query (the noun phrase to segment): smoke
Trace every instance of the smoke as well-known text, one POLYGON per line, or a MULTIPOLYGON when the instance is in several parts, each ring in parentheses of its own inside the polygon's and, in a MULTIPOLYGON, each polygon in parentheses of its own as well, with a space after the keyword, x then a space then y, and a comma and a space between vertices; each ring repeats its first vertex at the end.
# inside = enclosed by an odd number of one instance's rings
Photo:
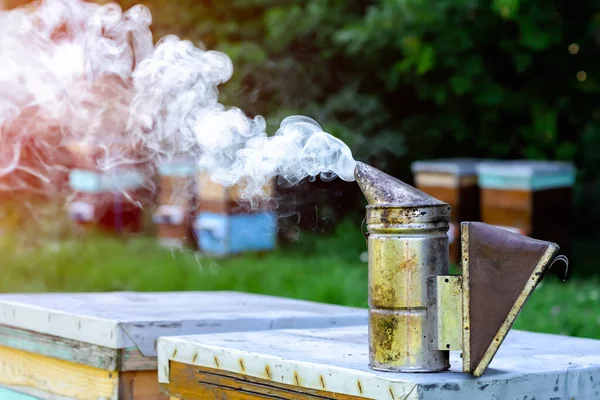
POLYGON ((154 47, 150 29, 151 15, 145 6, 136 6, 124 12, 115 3, 101 6, 76 0, 44 0, 39 5, 0 13, 0 60, 0 173, 5 188, 47 186, 58 180, 72 164, 82 163, 104 171, 131 165, 157 165, 181 154, 193 155, 201 168, 209 172, 213 181, 229 186, 239 183, 246 198, 261 195, 264 184, 276 177, 283 183, 293 185, 307 178, 329 180, 337 177, 353 182, 354 161, 350 149, 341 141, 325 132, 318 123, 307 117, 293 116, 284 120, 274 136, 267 135, 264 117, 248 118, 241 109, 224 107, 219 101, 218 86, 228 81, 234 72, 232 62, 226 54, 203 50, 174 36, 165 36, 154 47))
POLYGON ((136 138, 125 129, 133 96, 132 74, 137 64, 151 53, 153 48, 152 37, 149 27, 151 20, 148 10, 142 6, 136 6, 123 13, 117 4, 103 6, 72 0, 46 0, 36 4, 0 13, 0 159, 0 189, 36 191, 47 195, 64 190, 68 168, 75 166, 103 169, 122 163, 136 162, 136 138))
POLYGON ((173 36, 167 36, 158 43, 153 53, 141 63, 133 75, 135 90, 131 126, 140 128, 139 136, 145 148, 152 149, 157 156, 168 158, 177 153, 195 154, 201 168, 209 172, 213 181, 228 186, 236 184, 241 185, 243 197, 261 196, 264 184, 276 177, 283 183, 293 185, 306 178, 313 179, 318 176, 325 180, 332 180, 337 176, 347 181, 353 181, 354 162, 350 149, 340 140, 323 131, 318 123, 308 117, 294 116, 286 118, 273 136, 267 136, 265 119, 260 116, 250 119, 239 108, 227 108, 218 102, 218 86, 229 80, 233 73, 232 61, 225 54, 213 51, 204 51, 195 47, 188 41, 182 41, 173 36))

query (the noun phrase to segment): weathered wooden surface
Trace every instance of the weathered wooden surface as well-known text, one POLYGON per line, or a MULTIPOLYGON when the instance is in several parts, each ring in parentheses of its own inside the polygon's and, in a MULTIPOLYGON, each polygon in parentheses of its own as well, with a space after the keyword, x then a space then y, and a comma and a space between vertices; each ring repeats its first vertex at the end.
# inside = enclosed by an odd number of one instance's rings
POLYGON ((360 397, 342 395, 321 390, 316 390, 278 383, 273 381, 267 370, 263 379, 255 378, 214 369, 204 368, 176 362, 171 362, 170 375, 170 384, 162 384, 162 390, 170 395, 188 400, 219 400, 228 399, 235 400, 265 398, 272 399, 301 400, 321 400, 325 399, 346 400, 360 399, 360 397))
POLYGON ((116 292, 112 293, 90 293, 6 294, 0 295, 0 324, 40 333, 114 349, 137 348, 144 357, 156 357, 156 340, 160 336, 293 328, 310 328, 355 325, 367 322, 367 310, 277 297, 231 292, 195 292, 149 293, 116 292))
POLYGON ((221 256, 246 252, 273 250, 276 246, 277 232, 277 219, 275 214, 271 212, 259 212, 248 214, 227 215, 208 212, 201 212, 196 218, 194 225, 199 247, 202 251, 211 254, 221 256))
POLYGON ((161 394, 156 371, 131 371, 129 372, 120 373, 119 378, 119 400, 168 400, 170 397, 162 393, 161 394))
POLYGON ((0 346, 11 348, 63 360, 107 370, 115 370, 120 369, 119 350, 109 348, 43 334, 3 325, 0 325, 0 346))
POLYGON ((170 376, 170 365, 175 362, 232 373, 263 380, 270 375, 273 387, 280 384, 295 386, 300 392, 305 389, 318 390, 370 399, 389 400, 477 399, 481 398, 516 399, 541 399, 562 398, 591 399, 600 398, 600 341, 511 330, 487 371, 481 378, 475 379, 470 374, 462 373, 462 361, 458 352, 451 352, 451 371, 430 374, 406 373, 389 373, 374 371, 368 368, 368 338, 366 326, 309 330, 292 330, 161 338, 159 342, 159 381, 168 387, 170 376))
POLYGON ((52 396, 76 399, 117 399, 118 389, 118 373, 114 371, 108 371, 22 351, 0 346, 0 385, 41 398, 52 398, 52 396))
POLYGON ((54 358, 106 370, 134 371, 143 370, 157 370, 157 357, 144 357, 136 347, 121 349, 113 349, 50 335, 41 334, 34 332, 8 326, 0 325, 0 346, 21 350, 54 358))

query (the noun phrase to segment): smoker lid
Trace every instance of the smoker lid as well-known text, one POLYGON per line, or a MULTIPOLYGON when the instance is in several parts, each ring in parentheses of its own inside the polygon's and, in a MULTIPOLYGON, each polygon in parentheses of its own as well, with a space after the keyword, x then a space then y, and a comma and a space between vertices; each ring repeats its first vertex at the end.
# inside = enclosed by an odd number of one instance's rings
POLYGON ((355 170, 355 178, 367 200, 370 205, 389 205, 401 207, 417 207, 441 205, 447 205, 445 203, 373 167, 358 161, 355 170))
POLYGON ((448 158, 446 159, 426 160, 422 160, 414 162, 411 167, 413 173, 423 172, 446 173, 458 176, 463 176, 476 175, 477 171, 476 166, 484 160, 479 159, 469 158, 448 158))

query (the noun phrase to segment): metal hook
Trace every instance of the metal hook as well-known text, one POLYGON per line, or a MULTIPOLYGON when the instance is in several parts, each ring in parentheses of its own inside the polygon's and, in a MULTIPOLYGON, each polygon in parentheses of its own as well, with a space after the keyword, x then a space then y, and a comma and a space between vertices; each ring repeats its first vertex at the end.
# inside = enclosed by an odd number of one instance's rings
POLYGON ((368 246, 368 238, 369 234, 367 230, 366 232, 364 228, 366 222, 366 218, 367 217, 363 218, 361 225, 361 232, 362 232, 368 246))
POLYGON ((553 266, 555 262, 559 261, 563 261, 565 263, 566 267, 565 273, 563 278, 563 282, 565 282, 567 277, 569 265, 569 261, 567 257, 564 255, 559 255, 553 259, 548 268, 549 269, 553 266))

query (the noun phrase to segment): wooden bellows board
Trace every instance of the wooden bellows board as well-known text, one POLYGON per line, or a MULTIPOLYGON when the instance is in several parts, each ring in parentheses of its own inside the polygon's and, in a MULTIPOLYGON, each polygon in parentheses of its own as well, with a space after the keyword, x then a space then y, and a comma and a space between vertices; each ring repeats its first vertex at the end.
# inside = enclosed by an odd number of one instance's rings
POLYGON ((161 336, 295 328, 308 328, 365 324, 367 320, 366 310, 276 297, 229 292, 120 293, 69 294, 14 294, 0 295, 0 388, 14 394, 30 395, 43 399, 112 399, 161 400, 168 397, 159 392, 157 376, 157 339, 161 336))

